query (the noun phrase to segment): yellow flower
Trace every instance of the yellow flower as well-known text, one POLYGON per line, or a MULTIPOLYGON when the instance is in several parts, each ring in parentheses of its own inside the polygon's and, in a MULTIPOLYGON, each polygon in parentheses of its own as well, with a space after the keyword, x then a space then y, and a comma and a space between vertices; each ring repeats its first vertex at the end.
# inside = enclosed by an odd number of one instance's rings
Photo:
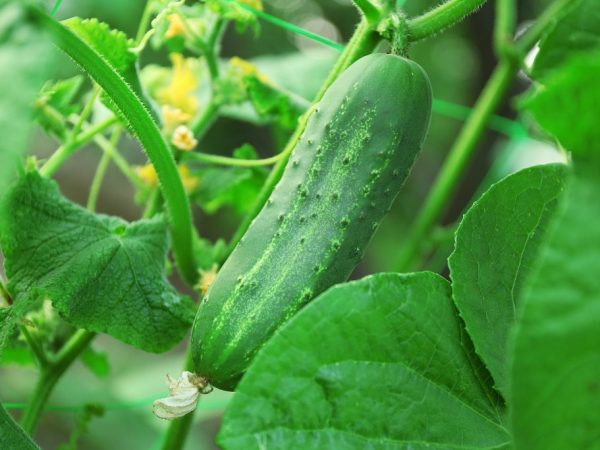
POLYGON ((170 14, 167 18, 169 25, 165 35, 166 38, 172 38, 178 36, 185 36, 186 32, 185 25, 180 15, 173 13, 175 14, 170 14))
POLYGON ((163 123, 165 130, 169 132, 174 129, 181 124, 188 123, 193 117, 189 114, 184 112, 178 108, 168 105, 163 105, 161 110, 163 123))
POLYGON ((171 141, 173 145, 180 149, 184 151, 189 151, 193 150, 196 146, 198 142, 194 137, 193 133, 187 126, 183 125, 179 125, 175 130, 172 135, 171 141))
POLYGON ((139 166, 135 168, 136 173, 147 186, 154 187, 158 186, 158 178, 155 170, 152 164, 147 164, 143 166, 139 166))
POLYGON ((173 64, 173 74, 169 85, 161 89, 157 93, 157 98, 162 104, 166 104, 178 109, 191 116, 195 115, 198 109, 198 99, 193 95, 198 86, 198 75, 193 72, 189 59, 185 59, 181 54, 175 53, 170 56, 173 64))
POLYGON ((263 7, 262 0, 239 0, 241 4, 242 3, 245 4, 257 10, 263 10, 263 7))
POLYGON ((200 182, 198 178, 191 175, 190 171, 188 166, 184 164, 179 164, 178 168, 180 177, 185 189, 188 194, 194 191, 198 186, 200 182))

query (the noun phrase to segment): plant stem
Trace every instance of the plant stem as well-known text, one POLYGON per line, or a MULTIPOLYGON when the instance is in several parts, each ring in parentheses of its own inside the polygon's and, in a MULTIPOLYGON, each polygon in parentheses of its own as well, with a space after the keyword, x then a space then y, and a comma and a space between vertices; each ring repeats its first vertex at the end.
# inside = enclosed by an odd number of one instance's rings
POLYGON ((408 21, 409 39, 413 43, 430 37, 459 22, 485 4, 487 0, 449 0, 444 3, 424 14, 408 21))
POLYGON ((94 140, 104 153, 109 155, 111 159, 123 174, 130 182, 134 186, 139 189, 146 187, 143 182, 130 166, 129 162, 122 156, 121 156, 116 147, 111 145, 110 141, 101 135, 97 135, 94 140))
MULTIPOLYGON (((96 210, 97 200, 107 169, 112 158, 111 153, 107 152, 104 152, 98 166, 90 188, 90 191, 87 203, 87 209, 93 212, 96 210)), ((116 127, 113 132, 113 134, 109 143, 111 148, 113 151, 119 140, 120 139, 121 131, 120 127, 116 127)))
POLYGON ((41 413, 54 387, 60 378, 72 363, 89 344, 94 337, 96 333, 80 330, 74 334, 58 353, 41 371, 31 399, 24 412, 21 421, 21 425, 26 432, 31 435, 34 433, 36 427, 41 413))
POLYGON ((378 7, 377 7, 369 0, 352 0, 356 6, 361 12, 367 21, 371 24, 375 24, 379 21, 381 12, 378 7))
MULTIPOLYGON (((479 142, 492 115, 502 100, 519 69, 521 61, 506 56, 500 62, 489 79, 451 150, 421 210, 406 237, 405 246, 401 249, 395 269, 401 273, 414 268, 415 261, 419 256, 424 240, 430 233, 433 226, 438 223, 446 209, 448 204, 472 158, 479 142)), ((556 0, 539 18, 536 22, 525 34, 517 44, 520 53, 524 55, 536 44, 542 34, 563 10, 569 4, 569 0, 556 0)))
POLYGON ((81 113, 78 120, 75 124, 71 132, 71 139, 75 139, 80 132, 83 125, 87 120, 91 114, 94 105, 101 91, 97 85, 95 85, 92 92, 81 113))
POLYGON ((152 12, 152 8, 153 0, 147 0, 141 17, 136 35, 136 39, 135 40, 136 44, 140 44, 145 35, 151 20, 152 12))
POLYGON ((47 364, 48 360, 46 355, 38 339, 30 333, 26 325, 19 325, 19 329, 27 342, 31 350, 34 355, 39 367, 42 368, 47 364))
POLYGON ((516 25, 516 7, 515 0, 496 0, 496 19, 494 31, 494 45, 496 53, 500 58, 506 53, 506 49, 511 47, 516 25))
POLYGON ((484 132, 489 119, 503 98, 518 70, 518 66, 504 61, 497 66, 474 107, 459 136, 450 151, 425 203, 405 239, 406 244, 402 249, 395 267, 396 271, 403 272, 413 268, 414 261, 418 256, 423 240, 429 233, 434 225, 438 222, 448 205, 448 201, 458 185, 477 147, 479 141, 484 132))
POLYGON ((220 107, 221 106, 214 101, 211 101, 198 117, 191 125, 191 129, 195 137, 199 141, 201 141, 205 134, 216 119, 217 118, 220 107))
POLYGON ((352 37, 326 79, 316 97, 313 103, 314 104, 321 100, 325 92, 329 87, 339 76, 343 71, 359 58, 372 52, 382 39, 373 26, 363 19, 356 29, 352 37))
POLYGON ((56 151, 41 168, 40 172, 43 176, 48 177, 52 176, 77 150, 95 138, 94 137, 109 128, 117 122, 117 118, 113 116, 87 129, 74 138, 70 139, 56 150, 56 151))
POLYGON ((189 159, 201 162, 236 167, 243 167, 247 168, 252 167, 258 167, 272 165, 278 162, 283 157, 282 153, 268 158, 260 159, 241 159, 216 155, 202 153, 196 152, 185 154, 186 159, 189 159))
MULTIPOLYGON (((161 450, 181 450, 183 447, 187 438, 193 419, 195 411, 193 411, 178 419, 171 421, 167 429, 162 442, 161 450)), ((185 359, 184 368, 183 370, 190 371, 194 371, 191 348, 188 348, 185 359)))
POLYGON ((89 211, 95 212, 97 204, 97 201, 102 184, 107 170, 111 161, 111 156, 107 153, 103 153, 101 158, 98 164, 94 177, 91 184, 88 198, 86 206, 89 211))

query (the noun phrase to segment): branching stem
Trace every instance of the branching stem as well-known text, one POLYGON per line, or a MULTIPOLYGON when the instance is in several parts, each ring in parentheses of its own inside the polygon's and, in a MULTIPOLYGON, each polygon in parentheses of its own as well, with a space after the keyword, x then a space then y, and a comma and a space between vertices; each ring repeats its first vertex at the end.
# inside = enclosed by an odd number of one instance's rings
POLYGON ((444 3, 422 15, 412 19, 408 22, 409 34, 409 38, 411 42, 419 41, 428 38, 437 34, 449 27, 458 23, 481 7, 488 0, 449 0, 444 3))
POLYGON ((78 330, 62 348, 59 353, 49 360, 45 367, 42 368, 31 398, 25 410, 21 419, 21 424, 23 428, 28 434, 32 435, 36 428, 41 413, 54 387, 60 378, 72 363, 87 347, 96 334, 83 330, 78 330))
MULTIPOLYGON (((431 190, 422 208, 419 212, 405 239, 406 244, 401 250, 395 267, 396 271, 403 272, 414 269, 425 240, 430 234, 432 229, 440 220, 445 212, 452 197, 472 159, 478 144, 493 113, 502 101, 520 67, 521 61, 508 57, 503 57, 500 61, 484 88, 471 113, 449 153, 431 190)), ((561 13, 570 2, 566 0, 556 0, 539 18, 536 22, 525 34, 517 44, 520 53, 524 55, 536 44, 543 32, 561 13)))

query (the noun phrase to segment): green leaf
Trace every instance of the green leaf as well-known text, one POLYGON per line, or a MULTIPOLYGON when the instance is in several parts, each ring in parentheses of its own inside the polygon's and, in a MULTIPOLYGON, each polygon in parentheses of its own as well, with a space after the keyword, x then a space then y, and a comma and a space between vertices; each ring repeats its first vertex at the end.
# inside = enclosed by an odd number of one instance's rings
POLYGON ((103 332, 146 351, 160 352, 170 348, 182 339, 193 319, 193 306, 191 300, 179 296, 166 279, 164 269, 167 250, 167 229, 161 218, 130 223, 117 218, 93 214, 61 196, 55 183, 45 179, 33 171, 23 176, 6 196, 7 209, 14 213, 2 223, 0 240, 6 257, 5 267, 15 304, 26 303, 41 295, 49 297, 58 311, 73 325, 92 331, 103 332))
POLYGON ((39 450, 39 448, 13 420, 8 414, 2 405, 0 403, 0 448, 14 450, 39 450))
POLYGON ((73 17, 62 22, 66 26, 100 55, 115 69, 122 74, 127 73, 134 69, 137 58, 136 54, 129 50, 136 45, 134 41, 130 39, 121 31, 117 30, 113 30, 105 23, 99 21, 95 18, 89 19, 82 19, 78 17, 73 17))
POLYGON ((525 169, 504 179, 491 187, 466 213, 456 233, 455 250, 449 259, 454 301, 465 323, 476 350, 490 371, 497 387, 502 393, 506 393, 507 381, 506 355, 509 332, 515 321, 515 311, 521 301, 523 284, 530 273, 549 223, 555 213, 566 175, 566 166, 553 164, 525 169))
POLYGON ((32 124, 32 104, 52 64, 52 52, 46 36, 28 17, 22 6, 16 2, 1 1, 0 6, 0 81, 0 135, 2 139, 0 146, 0 197, 16 174, 21 155, 28 143, 32 124))
POLYGON ((524 106, 531 112, 539 124, 550 134, 557 138, 566 149, 574 153, 583 155, 590 154, 600 154, 600 128, 598 124, 598 106, 600 102, 600 52, 571 59, 568 64, 553 72, 546 78, 544 87, 539 89, 524 102, 524 106))
POLYGON ((336 449, 384 448, 389 449, 505 449, 510 438, 501 422, 501 413, 479 362, 474 355, 468 338, 452 303, 449 282, 433 273, 412 274, 379 274, 332 288, 317 298, 281 328, 258 354, 242 380, 225 415, 219 441, 225 449, 273 448, 336 449))
POLYGON ((600 48, 600 10, 597 0, 578 0, 573 2, 571 9, 566 16, 562 18, 548 35, 541 41, 539 53, 536 57, 532 73, 535 78, 541 78, 562 65, 570 58, 579 53, 600 48))
POLYGON ((519 316, 512 352, 510 389, 511 421, 517 450, 549 450, 600 449, 600 225, 600 162, 579 164, 576 159, 574 177, 569 181, 559 213, 549 233, 549 240, 542 250, 541 259, 529 284, 519 316))

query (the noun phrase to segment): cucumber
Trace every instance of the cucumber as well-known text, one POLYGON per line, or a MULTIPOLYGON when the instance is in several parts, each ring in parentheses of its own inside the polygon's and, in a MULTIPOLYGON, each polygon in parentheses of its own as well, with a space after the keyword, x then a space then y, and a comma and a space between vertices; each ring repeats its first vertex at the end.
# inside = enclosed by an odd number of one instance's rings
POLYGON ((398 56, 373 53, 355 62, 333 83, 309 118, 305 131, 292 152, 283 175, 267 202, 221 269, 199 307, 193 329, 192 350, 196 372, 216 388, 230 390, 234 388, 255 354, 276 330, 310 300, 330 286, 346 280, 360 260, 367 244, 396 197, 422 145, 430 122, 432 95, 428 77, 418 64, 398 56))

